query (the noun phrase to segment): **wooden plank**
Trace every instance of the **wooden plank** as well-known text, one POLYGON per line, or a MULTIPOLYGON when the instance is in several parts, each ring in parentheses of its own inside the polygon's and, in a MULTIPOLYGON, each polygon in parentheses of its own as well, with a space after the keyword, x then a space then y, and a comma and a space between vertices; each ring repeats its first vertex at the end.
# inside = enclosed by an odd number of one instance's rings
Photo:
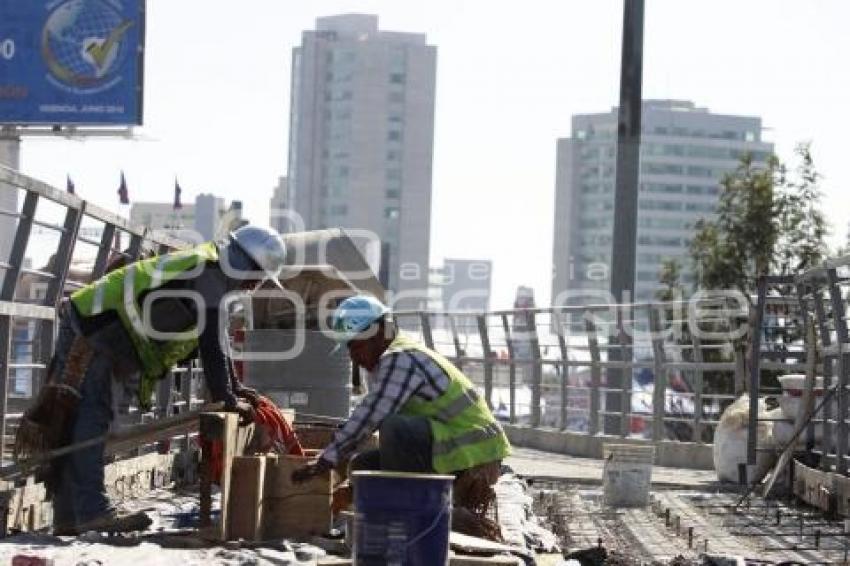
POLYGON ((311 457, 281 456, 276 458, 268 457, 266 464, 266 479, 263 518, 263 535, 265 539, 274 539, 290 537, 302 537, 325 534, 331 527, 332 488, 336 480, 335 473, 330 472, 300 484, 294 484, 291 480, 292 472, 306 465, 311 457))
POLYGON ((239 504, 233 504, 228 517, 228 536, 232 539, 242 539, 254 541, 262 539, 263 502, 264 494, 266 458, 262 456, 237 456, 233 458, 230 494, 230 500, 239 504))
POLYGON ((222 470, 220 482, 221 504, 220 520, 217 532, 219 540, 228 540, 228 534, 227 529, 228 525, 228 514, 230 510, 230 488, 232 476, 232 464, 233 458, 237 455, 236 450, 239 433, 238 428, 238 415, 231 413, 223 414, 221 439, 223 443, 222 450, 222 470))
POLYGON ((834 484, 835 474, 808 467, 795 460, 794 465, 794 478, 793 493, 801 500, 830 514, 834 513, 837 508, 837 501, 834 484))

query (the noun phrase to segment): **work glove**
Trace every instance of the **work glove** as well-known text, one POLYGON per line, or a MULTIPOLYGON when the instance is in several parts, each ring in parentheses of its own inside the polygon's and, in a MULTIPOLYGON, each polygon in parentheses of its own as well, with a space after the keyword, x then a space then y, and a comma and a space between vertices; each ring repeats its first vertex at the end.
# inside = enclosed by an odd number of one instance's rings
POLYGON ((251 403, 243 399, 238 398, 235 404, 225 409, 226 411, 236 413, 239 415, 239 426, 246 426, 254 422, 256 417, 256 413, 251 403))
POLYGON ((313 463, 292 472, 291 477, 291 481, 296 484, 303 483, 323 474, 333 468, 332 464, 325 460, 320 458, 313 463))

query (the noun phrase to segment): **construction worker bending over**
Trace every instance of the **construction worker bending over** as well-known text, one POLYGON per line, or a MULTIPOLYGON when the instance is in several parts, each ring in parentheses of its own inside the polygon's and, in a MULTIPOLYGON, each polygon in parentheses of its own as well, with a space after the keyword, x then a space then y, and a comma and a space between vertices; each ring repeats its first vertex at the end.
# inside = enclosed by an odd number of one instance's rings
POLYGON ((351 360, 369 372, 369 391, 315 462, 293 473, 293 482, 305 481, 332 468, 351 455, 357 444, 379 429, 379 449, 362 453, 352 458, 350 470, 375 470, 451 474, 455 474, 455 503, 468 507, 479 507, 479 491, 491 492, 490 486, 497 481, 501 460, 510 454, 510 445, 501 427, 468 378, 447 359, 404 335, 388 317, 389 309, 374 297, 362 295, 345 299, 334 312, 332 326, 338 341, 347 345, 351 360))
MULTIPOLYGON (((185 251, 179 251, 132 263, 73 293, 62 309, 57 341, 47 380, 34 407, 26 413, 15 451, 27 453, 74 444, 106 434, 113 416, 111 398, 113 376, 137 391, 141 407, 148 407, 156 384, 176 364, 200 353, 207 387, 213 401, 223 402, 226 410, 240 413, 242 423, 253 421, 256 393, 242 386, 234 377, 223 349, 226 345, 223 298, 234 291, 254 289, 266 277, 276 282, 285 260, 285 243, 276 231, 246 225, 231 233, 226 241, 205 243, 185 251)), ((103 443, 71 453, 54 467, 54 532, 71 534, 89 531, 121 532, 145 529, 151 521, 144 513, 121 515, 112 507, 105 492, 103 443)))

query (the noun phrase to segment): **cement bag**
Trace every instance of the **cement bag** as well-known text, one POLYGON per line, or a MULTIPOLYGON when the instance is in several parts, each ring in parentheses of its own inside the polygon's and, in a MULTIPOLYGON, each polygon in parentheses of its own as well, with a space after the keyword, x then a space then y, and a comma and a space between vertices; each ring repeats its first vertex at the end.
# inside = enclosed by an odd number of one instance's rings
MULTIPOLYGON (((738 465, 747 463, 747 442, 749 418, 749 395, 744 394, 726 409, 722 415, 714 435, 713 454, 714 465, 719 481, 739 482, 738 465)), ((772 422, 758 422, 758 448, 775 448, 772 422)), ((775 454, 766 452, 758 452, 755 473, 756 477, 760 477, 768 471, 775 461, 775 454)), ((760 399, 758 403, 759 418, 767 418, 767 408, 764 400, 760 399)))

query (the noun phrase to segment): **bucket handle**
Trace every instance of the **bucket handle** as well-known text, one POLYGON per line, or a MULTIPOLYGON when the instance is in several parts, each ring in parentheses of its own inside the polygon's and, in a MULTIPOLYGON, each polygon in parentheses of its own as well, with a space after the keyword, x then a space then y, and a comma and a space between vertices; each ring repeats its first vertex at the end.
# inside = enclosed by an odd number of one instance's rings
POLYGON ((436 528, 441 519, 447 514, 451 506, 449 501, 447 502, 436 516, 430 525, 419 533, 404 545, 406 549, 414 545, 436 528))

